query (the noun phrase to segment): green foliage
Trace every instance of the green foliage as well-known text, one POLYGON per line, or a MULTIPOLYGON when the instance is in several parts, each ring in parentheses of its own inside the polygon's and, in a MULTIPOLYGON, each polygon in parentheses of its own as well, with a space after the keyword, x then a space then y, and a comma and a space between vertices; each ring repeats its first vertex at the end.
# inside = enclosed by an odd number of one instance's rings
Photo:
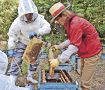
POLYGON ((17 15, 17 2, 14 0, 0 0, 0 34, 2 34, 2 39, 5 39, 3 40, 7 39, 7 33, 10 26, 13 20, 14 20, 17 15))
POLYGON ((104 29, 105 25, 105 10, 104 12, 105 8, 105 0, 100 0, 102 1, 98 0, 77 0, 79 1, 74 0, 73 3, 73 10, 77 12, 77 13, 81 13, 83 15, 81 16, 85 16, 83 17, 90 21, 93 25, 95 25, 96 28, 99 33, 99 34, 101 38, 105 38, 104 33, 105 35, 105 27, 104 29))
POLYGON ((101 37, 105 37, 105 25, 100 25, 98 28, 100 36, 101 37))
MULTIPOLYGON (((82 16, 88 20, 95 25, 96 28, 99 33, 99 34, 101 38, 105 38, 105 10, 104 12, 105 8, 105 0, 100 0, 102 1, 98 0, 33 0, 38 8, 39 13, 44 15, 46 20, 48 20, 49 23, 51 19, 52 18, 50 14, 49 13, 49 9, 53 4, 57 2, 61 2, 65 4, 67 4, 67 1, 69 1, 72 3, 72 7, 71 5, 73 11, 78 12, 76 13, 82 16)), ((7 33, 10 26, 12 22, 16 17, 17 16, 17 12, 18 0, 14 1, 16 0, 0 0, 0 34, 4 35, 3 36, 3 39, 7 39, 7 33)), ((46 41, 47 40, 55 44, 56 43, 64 40, 65 38, 64 32, 65 33, 63 28, 60 28, 61 29, 59 30, 59 27, 55 26, 57 25, 52 24, 51 26, 52 28, 52 32, 48 35, 44 37, 46 41)))
MULTIPOLYGON (((44 15, 46 20, 49 22, 50 22, 51 18, 52 18, 49 12, 49 9, 54 3, 59 2, 63 2, 61 3, 67 4, 67 2, 63 0, 44 0, 46 1, 40 0, 34 0, 38 8, 40 14, 44 15)), ((51 26, 52 30, 50 34, 45 36, 44 37, 45 41, 49 41, 50 43, 55 44, 62 42, 65 38, 65 34, 64 29, 57 26, 53 23, 51 26)))

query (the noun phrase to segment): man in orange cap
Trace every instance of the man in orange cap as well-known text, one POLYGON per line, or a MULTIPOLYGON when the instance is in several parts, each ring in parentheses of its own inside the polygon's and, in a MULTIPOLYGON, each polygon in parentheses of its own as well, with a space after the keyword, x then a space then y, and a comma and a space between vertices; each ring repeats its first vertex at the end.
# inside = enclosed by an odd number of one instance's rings
POLYGON ((94 26, 88 21, 78 16, 74 13, 71 11, 70 11, 66 9, 70 6, 68 5, 66 8, 62 3, 58 2, 51 7, 49 11, 53 17, 51 21, 51 24, 54 20, 55 22, 63 26, 66 30, 67 36, 68 39, 62 43, 58 45, 56 45, 52 46, 56 49, 61 49, 67 47, 67 49, 60 55, 59 55, 57 59, 51 60, 50 64, 55 67, 56 67, 60 64, 58 63, 64 63, 69 59, 72 54, 77 53, 81 58, 81 66, 82 64, 81 73, 81 86, 83 90, 89 90, 92 80, 93 77, 96 69, 96 66, 99 60, 99 54, 102 48, 101 45, 100 41, 99 36, 94 26))

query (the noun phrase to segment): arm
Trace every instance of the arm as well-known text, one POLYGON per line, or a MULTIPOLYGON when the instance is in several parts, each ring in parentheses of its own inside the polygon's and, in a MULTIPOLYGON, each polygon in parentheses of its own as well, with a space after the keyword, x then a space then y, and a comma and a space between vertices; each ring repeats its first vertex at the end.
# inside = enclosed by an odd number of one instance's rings
POLYGON ((68 59, 69 61, 70 56, 78 51, 78 48, 77 47, 73 45, 69 45, 67 49, 68 50, 65 50, 62 54, 58 56, 58 60, 62 63, 65 63, 68 59))
POLYGON ((55 68, 56 67, 61 63, 64 63, 69 60, 70 56, 78 51, 78 48, 77 47, 73 45, 69 45, 67 49, 68 50, 66 50, 60 55, 59 55, 57 59, 52 59, 48 60, 50 61, 50 66, 55 68))
POLYGON ((50 33, 51 30, 50 25, 44 18, 41 14, 40 18, 41 17, 40 19, 41 27, 38 33, 40 34, 38 35, 44 35, 50 33))
POLYGON ((18 21, 16 19, 12 24, 9 29, 8 36, 9 36, 8 43, 8 49, 14 49, 16 47, 16 43, 18 40, 18 35, 20 30, 18 25, 18 21))

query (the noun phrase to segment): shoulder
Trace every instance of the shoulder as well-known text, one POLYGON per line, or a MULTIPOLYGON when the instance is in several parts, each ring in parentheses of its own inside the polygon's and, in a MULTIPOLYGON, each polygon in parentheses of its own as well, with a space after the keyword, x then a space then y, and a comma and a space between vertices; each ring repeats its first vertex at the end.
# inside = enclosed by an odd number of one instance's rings
POLYGON ((18 24, 20 20, 18 16, 15 20, 14 18, 14 22, 13 20, 12 25, 18 25, 18 24))
POLYGON ((75 16, 72 20, 70 24, 70 26, 74 28, 75 27, 76 29, 78 25, 78 27, 82 25, 83 25, 83 24, 85 20, 85 19, 78 16, 75 16))
POLYGON ((14 23, 20 21, 19 17, 15 18, 17 19, 14 19, 13 23, 14 21, 14 23))
POLYGON ((40 23, 46 23, 47 21, 44 17, 43 15, 39 14, 38 15, 37 20, 35 20, 39 22, 40 20, 40 23))
POLYGON ((44 19, 44 16, 40 14, 38 14, 38 18, 44 19))
POLYGON ((78 16, 75 16, 72 21, 72 23, 79 23, 84 19, 78 16))
POLYGON ((10 30, 18 30, 20 27, 20 19, 17 17, 12 23, 9 29, 10 30))

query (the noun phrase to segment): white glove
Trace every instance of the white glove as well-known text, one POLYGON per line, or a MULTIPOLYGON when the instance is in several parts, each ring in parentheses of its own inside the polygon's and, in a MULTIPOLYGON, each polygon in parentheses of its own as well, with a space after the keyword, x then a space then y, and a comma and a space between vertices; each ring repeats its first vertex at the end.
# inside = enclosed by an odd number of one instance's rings
POLYGON ((55 68, 55 67, 59 66, 59 60, 57 59, 51 59, 49 60, 50 62, 51 67, 55 68))
POLYGON ((67 49, 68 50, 65 50, 62 54, 58 56, 59 61, 62 63, 64 63, 69 60, 70 56, 78 51, 78 48, 77 47, 73 45, 69 45, 67 49))

